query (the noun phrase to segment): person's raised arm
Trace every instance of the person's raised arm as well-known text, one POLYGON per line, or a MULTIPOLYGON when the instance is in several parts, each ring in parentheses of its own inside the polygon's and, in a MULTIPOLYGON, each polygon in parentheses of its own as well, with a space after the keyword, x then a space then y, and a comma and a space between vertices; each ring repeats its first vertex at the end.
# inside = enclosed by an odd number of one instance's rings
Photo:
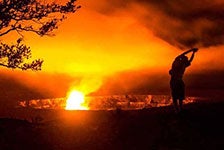
POLYGON ((181 55, 185 55, 193 51, 193 53, 197 52, 198 50, 198 48, 193 48, 189 50, 181 54, 181 55))
POLYGON ((189 64, 190 63, 193 61, 195 53, 196 52, 198 51, 197 47, 196 49, 194 49, 192 54, 189 60, 189 64))

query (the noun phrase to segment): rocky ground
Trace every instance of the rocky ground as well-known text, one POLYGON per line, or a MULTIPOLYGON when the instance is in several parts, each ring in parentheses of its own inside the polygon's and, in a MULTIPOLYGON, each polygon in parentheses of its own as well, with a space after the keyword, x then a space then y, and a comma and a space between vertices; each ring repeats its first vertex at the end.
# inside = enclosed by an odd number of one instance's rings
MULTIPOLYGON (((129 150, 187 150, 191 149, 196 150, 201 149, 205 150, 218 149, 224 149, 224 124, 223 120, 224 108, 224 101, 215 101, 217 102, 205 101, 207 102, 194 103, 185 105, 185 111, 180 114, 175 114, 171 106, 138 110, 119 110, 119 109, 111 111, 75 111, 53 110, 39 110, 17 109, 10 112, 8 117, 2 117, 0 120, 0 149, 3 150, 35 149, 64 150, 129 150)), ((2 114, 6 114, 2 109, 2 114)))

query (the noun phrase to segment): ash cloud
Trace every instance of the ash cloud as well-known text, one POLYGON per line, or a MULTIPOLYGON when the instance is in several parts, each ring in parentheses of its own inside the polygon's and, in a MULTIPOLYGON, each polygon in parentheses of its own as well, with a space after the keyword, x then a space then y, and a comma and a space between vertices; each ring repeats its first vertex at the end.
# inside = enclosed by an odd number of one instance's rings
MULTIPOLYGON (((169 79, 169 75, 163 71, 148 72, 144 69, 138 70, 132 70, 120 72, 113 75, 109 77, 104 80, 104 84, 96 92, 91 94, 99 95, 128 94, 137 94, 170 95, 169 79)), ((223 77, 224 71, 220 70, 220 71, 210 69, 205 72, 200 72, 190 73, 186 74, 184 78, 186 85, 186 96, 197 96, 217 98, 223 98, 224 94, 223 95, 224 87, 224 81, 223 77)))
POLYGON ((144 25, 158 37, 169 43, 174 46, 184 49, 189 48, 194 46, 201 47, 207 47, 220 45, 224 45, 224 2, 218 0, 212 1, 206 0, 202 0, 198 1, 192 0, 187 1, 183 0, 160 0, 162 1, 154 0, 125 0, 121 1, 119 0, 107 1, 103 1, 100 6, 94 7, 97 11, 103 14, 110 15, 118 15, 118 11, 128 11, 131 15, 135 17, 144 25))

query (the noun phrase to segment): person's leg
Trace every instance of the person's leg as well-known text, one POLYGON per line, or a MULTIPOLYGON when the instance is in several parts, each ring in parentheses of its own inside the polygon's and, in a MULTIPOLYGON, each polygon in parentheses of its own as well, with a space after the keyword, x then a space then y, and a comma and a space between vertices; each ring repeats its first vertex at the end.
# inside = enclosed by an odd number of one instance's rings
POLYGON ((181 112, 183 109, 183 101, 185 98, 185 85, 183 81, 183 80, 180 81, 179 92, 179 111, 181 112))
POLYGON ((179 99, 179 111, 181 112, 183 109, 183 99, 179 99))
POLYGON ((179 112, 178 101, 179 94, 179 90, 178 81, 176 80, 171 80, 170 83, 171 90, 172 94, 172 98, 175 111, 177 114, 179 112))
POLYGON ((179 107, 178 106, 177 99, 175 98, 173 98, 173 104, 176 112, 179 112, 179 107))

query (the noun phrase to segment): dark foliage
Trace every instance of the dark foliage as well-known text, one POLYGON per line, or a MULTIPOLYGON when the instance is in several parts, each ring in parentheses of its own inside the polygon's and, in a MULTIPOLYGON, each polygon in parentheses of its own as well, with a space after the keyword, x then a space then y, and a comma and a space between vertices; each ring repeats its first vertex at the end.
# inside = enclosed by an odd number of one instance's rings
MULTIPOLYGON (((69 0, 66 4, 48 3, 44 2, 46 1, 32 0, 0 0, 0 36, 3 36, 9 33, 14 31, 18 33, 23 38, 23 32, 32 32, 40 36, 49 35, 54 35, 52 31, 58 28, 58 23, 66 19, 66 14, 71 13, 75 13, 80 7, 75 4, 76 0, 69 0)), ((24 63, 24 59, 29 59, 31 56, 31 52, 30 47, 20 43, 22 38, 18 39, 16 44, 10 45, 3 43, 0 44, 0 57, 1 61, 0 65, 10 68, 19 68, 25 70, 29 69, 36 70, 41 70, 41 66, 44 60, 37 59, 30 63, 24 63)))
POLYGON ((11 45, 6 44, 2 43, 0 45, 0 50, 1 48, 0 55, 0 65, 10 68, 19 68, 23 70, 31 69, 37 71, 37 70, 41 70, 41 65, 42 67, 43 60, 39 59, 35 60, 30 63, 24 63, 25 59, 27 59, 31 58, 31 52, 30 48, 23 44, 21 44, 21 39, 18 39, 17 42, 17 44, 11 45))

